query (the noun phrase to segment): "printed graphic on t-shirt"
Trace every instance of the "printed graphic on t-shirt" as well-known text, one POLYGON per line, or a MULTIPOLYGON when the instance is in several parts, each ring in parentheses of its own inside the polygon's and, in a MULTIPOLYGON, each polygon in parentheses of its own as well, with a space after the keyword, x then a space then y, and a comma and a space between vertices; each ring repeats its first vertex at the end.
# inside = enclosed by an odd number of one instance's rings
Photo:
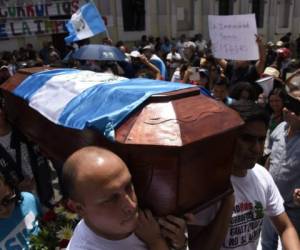
POLYGON ((243 202, 236 204, 233 210, 232 218, 230 224, 226 239, 223 244, 223 248, 228 248, 228 249, 241 247, 250 243, 255 242, 258 240, 260 233, 264 215, 264 210, 261 202, 259 201, 252 202, 243 202))
POLYGON ((35 229, 37 221, 36 220, 36 216, 33 212, 29 212, 25 217, 23 221, 22 221, 4 238, 0 243, 0 250, 11 250, 16 249, 14 250, 21 249, 28 249, 28 245, 27 243, 28 237, 31 231, 35 229))

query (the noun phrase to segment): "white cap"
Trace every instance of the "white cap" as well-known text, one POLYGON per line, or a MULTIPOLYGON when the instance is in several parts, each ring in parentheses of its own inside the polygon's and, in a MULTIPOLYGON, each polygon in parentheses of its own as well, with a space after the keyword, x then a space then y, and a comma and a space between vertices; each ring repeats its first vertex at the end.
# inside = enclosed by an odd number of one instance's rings
POLYGON ((135 57, 136 58, 141 56, 140 52, 136 50, 135 50, 131 52, 130 55, 131 57, 135 57))
POLYGON ((150 44, 149 44, 145 46, 141 49, 144 50, 153 50, 154 49, 152 45, 150 44))
POLYGON ((277 41, 276 44, 277 47, 280 47, 284 45, 285 44, 281 41, 277 41))
POLYGON ((190 48, 191 47, 195 49, 196 48, 196 44, 195 43, 191 41, 186 41, 188 42, 184 42, 183 47, 186 48, 190 48))

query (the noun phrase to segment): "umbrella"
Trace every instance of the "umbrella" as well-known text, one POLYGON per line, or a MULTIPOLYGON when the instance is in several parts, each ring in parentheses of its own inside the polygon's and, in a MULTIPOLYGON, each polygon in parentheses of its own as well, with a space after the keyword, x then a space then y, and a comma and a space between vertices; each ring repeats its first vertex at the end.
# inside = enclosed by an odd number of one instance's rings
POLYGON ((85 60, 89 60, 108 61, 124 61, 126 57, 125 56, 118 48, 112 46, 99 44, 89 44, 91 45, 86 45, 81 47, 72 54, 73 59, 85 60))

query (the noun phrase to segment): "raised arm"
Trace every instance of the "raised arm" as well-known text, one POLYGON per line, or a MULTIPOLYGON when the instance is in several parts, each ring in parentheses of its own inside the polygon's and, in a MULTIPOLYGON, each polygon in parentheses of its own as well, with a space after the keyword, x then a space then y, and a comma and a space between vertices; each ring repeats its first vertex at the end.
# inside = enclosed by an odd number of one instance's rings
POLYGON ((140 58, 141 62, 150 70, 155 74, 155 79, 157 80, 161 80, 161 77, 160 70, 145 57, 147 56, 141 55, 140 58))
POLYGON ((259 35, 256 35, 256 41, 258 46, 259 52, 259 58, 257 62, 256 63, 256 69, 258 74, 260 75, 264 72, 266 60, 266 54, 264 45, 262 39, 259 35))

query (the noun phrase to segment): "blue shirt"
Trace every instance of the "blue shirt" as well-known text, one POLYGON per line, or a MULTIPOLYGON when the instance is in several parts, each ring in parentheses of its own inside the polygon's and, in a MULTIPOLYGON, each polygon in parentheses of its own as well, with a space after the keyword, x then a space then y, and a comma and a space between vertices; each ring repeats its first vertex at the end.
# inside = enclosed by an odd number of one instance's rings
POLYGON ((40 205, 38 201, 32 193, 22 192, 21 195, 23 199, 20 204, 17 205, 12 213, 9 218, 4 219, 0 219, 0 250, 14 250, 29 249, 29 239, 32 234, 36 234, 39 230, 37 218, 40 216, 40 205))
POLYGON ((289 125, 285 122, 281 122, 275 129, 270 136, 269 149, 271 151, 270 158, 270 166, 269 170, 280 192, 284 199, 286 207, 293 208, 297 207, 293 201, 293 193, 294 189, 300 187, 300 132, 298 132, 289 138, 288 133, 289 125))

